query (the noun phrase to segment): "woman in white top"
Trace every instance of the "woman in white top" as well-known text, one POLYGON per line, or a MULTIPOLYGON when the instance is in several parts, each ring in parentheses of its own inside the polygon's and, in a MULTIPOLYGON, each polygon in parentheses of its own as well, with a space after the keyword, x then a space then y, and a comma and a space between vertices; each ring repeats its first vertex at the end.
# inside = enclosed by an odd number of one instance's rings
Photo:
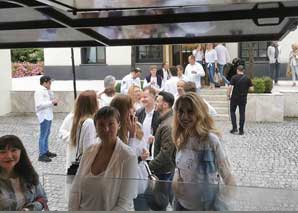
MULTIPOLYGON (((87 148, 96 142, 96 133, 95 126, 93 121, 93 117, 95 113, 98 109, 98 103, 97 99, 96 92, 92 90, 88 90, 80 93, 75 103, 74 115, 70 135, 70 143, 68 147, 69 153, 70 151, 70 156, 69 160, 71 161, 75 161, 76 157, 81 156, 87 148)), ((70 165, 71 162, 66 163, 70 165)))
POLYGON ((216 210, 213 202, 217 195, 217 185, 222 177, 224 184, 235 184, 234 178, 231 172, 229 162, 224 150, 219 131, 215 127, 214 121, 208 113, 208 109, 203 99, 193 92, 189 92, 179 97, 175 104, 175 113, 173 123, 173 140, 177 148, 176 159, 176 167, 173 182, 173 186, 176 197, 176 203, 175 210, 216 210))
POLYGON ((292 51, 290 53, 289 60, 289 64, 291 68, 292 74, 292 79, 293 83, 292 86, 296 86, 296 75, 298 79, 298 43, 294 43, 293 45, 292 43, 292 51))
POLYGON ((66 171, 70 166, 72 161, 74 161, 75 155, 75 150, 71 145, 70 134, 73 121, 73 119, 74 113, 72 112, 68 114, 63 121, 63 122, 59 130, 58 137, 61 141, 65 143, 67 147, 66 152, 66 171))
POLYGON ((137 193, 137 183, 133 179, 137 178, 137 158, 132 149, 121 141, 117 136, 120 125, 120 114, 114 107, 103 107, 94 115, 94 122, 96 126, 97 134, 100 139, 100 143, 92 145, 83 155, 80 165, 71 190, 69 202, 69 210, 110 211, 126 211, 131 209, 133 198, 135 198, 137 193))
POLYGON ((202 65, 203 65, 204 55, 204 51, 201 44, 198 44, 196 50, 195 48, 192 52, 193 56, 195 56, 195 58, 196 62, 201 64, 202 65))
POLYGON ((205 56, 205 60, 207 72, 209 77, 210 87, 211 89, 214 88, 214 77, 215 71, 217 68, 217 53, 215 49, 213 49, 213 45, 212 43, 208 43, 206 47, 205 56))

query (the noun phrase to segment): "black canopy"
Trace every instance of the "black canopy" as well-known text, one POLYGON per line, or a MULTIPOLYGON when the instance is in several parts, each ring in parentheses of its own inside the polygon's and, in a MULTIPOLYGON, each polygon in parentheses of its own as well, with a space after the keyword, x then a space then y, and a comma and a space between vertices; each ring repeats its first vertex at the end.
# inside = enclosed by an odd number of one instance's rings
POLYGON ((0 5, 0 48, 45 47, 111 46, 128 45, 163 44, 186 43, 221 42, 256 41, 267 40, 279 40, 290 31, 296 29, 298 21, 298 1, 288 0, 279 1, 255 0, 38 0, 1 0, 0 5))

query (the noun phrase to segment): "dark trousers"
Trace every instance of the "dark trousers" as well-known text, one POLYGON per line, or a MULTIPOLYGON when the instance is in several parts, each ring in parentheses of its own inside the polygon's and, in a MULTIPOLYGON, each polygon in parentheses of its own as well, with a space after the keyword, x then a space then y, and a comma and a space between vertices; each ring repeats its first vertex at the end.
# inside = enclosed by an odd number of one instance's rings
POLYGON ((280 69, 280 63, 276 62, 277 63, 273 63, 269 64, 269 70, 271 77, 274 81, 276 83, 278 82, 280 69))
POLYGON ((230 112, 232 125, 234 130, 238 129, 237 128, 236 115, 236 111, 238 105, 239 108, 239 113, 240 117, 239 124, 239 131, 243 131, 245 120, 245 113, 246 101, 240 100, 235 100, 231 99, 230 104, 230 112))

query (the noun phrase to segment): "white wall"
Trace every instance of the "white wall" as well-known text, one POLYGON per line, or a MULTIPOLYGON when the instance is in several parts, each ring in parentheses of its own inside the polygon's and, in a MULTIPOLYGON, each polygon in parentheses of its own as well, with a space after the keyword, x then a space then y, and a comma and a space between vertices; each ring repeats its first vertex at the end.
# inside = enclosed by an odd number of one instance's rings
MULTIPOLYGON (((72 62, 71 61, 71 48, 45 48, 44 51, 44 60, 45 66, 71 66, 72 62)), ((74 55, 75 65, 80 65, 81 63, 81 57, 80 48, 74 48, 74 55)))
POLYGON ((230 63, 234 58, 239 57, 238 54, 238 43, 226 43, 226 46, 229 52, 230 56, 230 61, 231 59, 230 63))
POLYGON ((115 47, 106 47, 106 64, 109 65, 130 65, 131 63, 131 46, 117 46, 115 47))
POLYGON ((0 115, 3 115, 8 113, 11 112, 11 100, 10 93, 12 86, 11 67, 11 59, 10 50, 0 50, 0 80, 1 78, 0 89, 1 98, 0 105, 0 115))
POLYGON ((281 61, 282 63, 286 63, 288 62, 289 54, 291 50, 291 45, 296 42, 298 42, 298 29, 297 29, 294 31, 289 33, 284 39, 279 42, 279 44, 281 48, 281 61))

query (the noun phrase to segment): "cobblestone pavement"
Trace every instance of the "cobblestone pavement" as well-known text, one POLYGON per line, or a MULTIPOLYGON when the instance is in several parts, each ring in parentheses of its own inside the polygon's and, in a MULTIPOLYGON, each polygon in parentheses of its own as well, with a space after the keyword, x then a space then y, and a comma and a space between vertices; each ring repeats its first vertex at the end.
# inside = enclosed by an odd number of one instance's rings
MULTIPOLYGON (((298 119, 293 119, 280 123, 247 123, 245 127, 246 131, 244 136, 234 135, 230 134, 229 131, 231 126, 229 121, 218 121, 217 126, 223 131, 223 139, 238 185, 245 186, 254 186, 274 188, 291 189, 298 190, 298 119)), ((37 161, 38 157, 38 144, 39 124, 34 114, 19 115, 11 114, 7 116, 0 117, 0 135, 9 134, 15 134, 21 138, 35 167, 43 182, 49 199, 49 206, 51 210, 66 210, 65 191, 65 178, 63 175, 65 172, 65 154, 66 146, 57 140, 58 130, 66 114, 56 114, 53 123, 49 146, 51 151, 57 153, 58 157, 53 159, 52 163, 42 163, 37 161), (61 175, 43 175, 47 173, 56 174, 61 175)))

